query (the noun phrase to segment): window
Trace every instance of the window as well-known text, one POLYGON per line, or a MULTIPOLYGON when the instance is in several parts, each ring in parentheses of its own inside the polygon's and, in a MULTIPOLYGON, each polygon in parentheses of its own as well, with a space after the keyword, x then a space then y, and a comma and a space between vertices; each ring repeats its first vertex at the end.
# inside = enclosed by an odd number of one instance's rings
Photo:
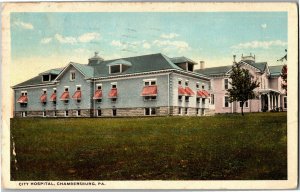
POLYGON ((185 102, 189 102, 189 97, 187 95, 185 98, 185 102))
POLYGON ((67 109, 65 112, 65 117, 68 117, 69 115, 69 111, 67 109))
POLYGON ((71 71, 70 74, 70 80, 73 81, 75 80, 75 71, 71 71))
POLYGON ((53 91, 55 94, 57 92, 55 88, 54 87, 53 91))
POLYGON ((188 112, 188 108, 185 108, 185 113, 187 116, 188 112))
POLYGON ((43 111, 43 117, 46 117, 46 111, 43 111))
POLYGON ((97 112, 97 116, 101 116, 102 114, 101 109, 98 109, 97 112))
POLYGON ((46 94, 47 93, 47 89, 43 89, 43 94, 46 94))
POLYGON ((178 114, 181 115, 182 113, 182 108, 180 106, 178 109, 178 114))
POLYGON ((145 81, 144 79, 144 84, 145 86, 156 85, 156 80, 154 79, 146 79, 145 81))
POLYGON ((211 94, 211 103, 213 106, 214 102, 214 94, 211 94))
MULTIPOLYGON (((248 108, 248 101, 244 102, 244 107, 247 108, 248 108)), ((240 108, 242 107, 242 102, 239 102, 240 108)))
POLYGON ((82 101, 79 99, 77 99, 76 102, 79 103, 82 101))
POLYGON ((117 98, 111 98, 112 103, 113 102, 116 102, 117 100, 117 98))
POLYGON ((27 103, 20 103, 20 106, 23 107, 27 107, 27 103))
POLYGON ((114 66, 110 66, 110 71, 111 75, 113 73, 121 73, 121 65, 112 65, 114 66))
POLYGON ((116 87, 117 89, 117 83, 111 83, 111 88, 115 89, 116 87))
POLYGON ((98 103, 101 103, 102 101, 102 99, 96 99, 97 104, 98 103))
POLYGON ((64 100, 64 103, 67 104, 69 103, 69 100, 64 100))
POLYGON ((196 83, 196 88, 199 89, 199 83, 196 83))
POLYGON ((21 94, 23 96, 27 96, 27 91, 22 91, 21 94))
POLYGON ((287 96, 284 96, 283 99, 283 108, 286 109, 287 107, 287 96))
POLYGON ((155 115, 156 113, 156 109, 154 108, 145 108, 145 115, 148 115, 146 116, 151 115, 155 115))
POLYGON ((56 105, 56 101, 57 100, 53 101, 53 105, 56 105))
POLYGON ((81 90, 81 86, 76 86, 76 90, 79 91, 81 90))
POLYGON ((185 83, 185 86, 188 86, 189 84, 189 82, 187 80, 185 83))
POLYGON ((50 77, 50 79, 51 81, 55 79, 58 75, 51 74, 50 77))
POLYGON ((43 82, 51 81, 50 80, 49 74, 46 75, 43 75, 42 78, 43 78, 43 82))
POLYGON ((57 112, 55 111, 54 110, 54 115, 52 116, 56 117, 57 116, 57 112))
POLYGON ((202 98, 202 104, 205 105, 205 98, 202 98))
POLYGON ((178 85, 181 85, 182 84, 182 80, 178 80, 178 85))
POLYGON ((229 80, 228 79, 224 79, 224 88, 226 91, 229 87, 229 80))
POLYGON ((68 92, 68 87, 65 87, 64 91, 65 89, 65 92, 68 92))
POLYGON ((25 111, 21 112, 21 117, 27 117, 27 113, 28 112, 25 111))
POLYGON ((115 116, 117 115, 117 109, 112 109, 112 115, 115 116))
POLYGON ((178 97, 179 102, 180 101, 182 101, 182 96, 180 94, 178 97))
POLYGON ((197 108, 196 110, 196 114, 199 115, 200 113, 200 108, 197 108))
POLYGON ((202 85, 202 90, 206 89, 205 88, 205 85, 203 83, 202 85))
POLYGON ((144 99, 146 101, 156 100, 156 96, 145 96, 144 99))
POLYGON ((197 104, 198 103, 200 103, 200 98, 198 96, 196 99, 197 104))
POLYGON ((77 116, 81 116, 81 110, 77 110, 77 116))
POLYGON ((102 84, 97 84, 97 90, 102 90, 102 84))
POLYGON ((224 107, 230 107, 229 97, 227 96, 225 96, 224 99, 224 107))

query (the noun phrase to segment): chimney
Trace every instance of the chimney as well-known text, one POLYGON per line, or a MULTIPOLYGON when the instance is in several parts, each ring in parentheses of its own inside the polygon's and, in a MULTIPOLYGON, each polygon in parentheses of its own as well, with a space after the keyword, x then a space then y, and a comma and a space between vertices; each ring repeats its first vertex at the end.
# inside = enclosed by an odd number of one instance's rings
POLYGON ((236 61, 236 55, 233 55, 233 62, 235 65, 236 61))
POLYGON ((204 61, 200 61, 200 69, 204 69, 205 67, 205 62, 204 61))

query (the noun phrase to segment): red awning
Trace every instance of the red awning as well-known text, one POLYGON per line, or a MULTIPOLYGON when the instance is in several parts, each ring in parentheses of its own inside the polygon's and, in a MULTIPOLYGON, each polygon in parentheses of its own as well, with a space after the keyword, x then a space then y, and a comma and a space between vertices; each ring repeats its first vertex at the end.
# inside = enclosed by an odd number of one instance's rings
POLYGON ((108 98, 116 98, 117 96, 117 89, 116 88, 112 88, 110 91, 108 96, 110 97, 108 98))
POLYGON ((185 90, 182 86, 179 86, 178 89, 178 95, 182 96, 187 95, 186 91, 185 90))
POLYGON ((43 103, 47 101, 47 94, 43 94, 42 96, 41 94, 40 101, 43 103))
POLYGON ((143 89, 141 95, 142 96, 157 96, 157 91, 158 93, 157 88, 157 86, 155 85, 150 85, 152 86, 147 86, 143 87, 143 89))
POLYGON ((73 99, 80 100, 81 98, 81 91, 79 90, 77 90, 72 97, 73 99))
POLYGON ((93 99, 101 99, 102 97, 102 90, 96 90, 94 94, 93 99))
POLYGON ((205 96, 208 97, 210 96, 208 95, 210 95, 208 91, 204 90, 202 91, 205 96))
POLYGON ((68 100, 69 98, 69 92, 65 91, 65 93, 64 91, 60 98, 62 100, 68 100))
POLYGON ((19 103, 27 103, 28 99, 29 98, 25 95, 22 96, 21 95, 17 101, 19 103))
POLYGON ((197 97, 205 97, 204 93, 200 90, 198 90, 197 93, 197 97))
POLYGON ((205 90, 200 91, 202 90, 198 90, 197 93, 197 97, 209 97, 209 93, 205 90))
POLYGON ((56 101, 56 93, 53 93, 50 98, 50 101, 56 101))
POLYGON ((193 96, 195 94, 189 87, 185 87, 185 91, 188 96, 193 96))

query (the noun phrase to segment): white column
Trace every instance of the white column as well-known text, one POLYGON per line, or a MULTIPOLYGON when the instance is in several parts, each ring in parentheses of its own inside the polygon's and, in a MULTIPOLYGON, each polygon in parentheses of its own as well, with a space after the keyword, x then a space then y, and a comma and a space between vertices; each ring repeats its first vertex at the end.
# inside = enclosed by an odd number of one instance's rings
POLYGON ((281 106, 281 95, 279 93, 278 98, 279 101, 278 104, 279 109, 281 106))
POLYGON ((261 99, 261 95, 259 95, 259 111, 261 111, 262 107, 261 106, 262 100, 261 99))
POLYGON ((276 95, 276 108, 278 108, 278 95, 276 95))
POLYGON ((270 99, 270 93, 266 94, 268 95, 268 111, 272 110, 271 109, 270 107, 271 103, 270 101, 271 97, 270 99))

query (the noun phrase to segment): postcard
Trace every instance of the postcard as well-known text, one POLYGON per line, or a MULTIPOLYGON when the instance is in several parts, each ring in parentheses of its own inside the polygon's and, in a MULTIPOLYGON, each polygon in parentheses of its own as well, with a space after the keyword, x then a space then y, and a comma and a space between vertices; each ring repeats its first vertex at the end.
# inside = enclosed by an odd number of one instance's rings
POLYGON ((298 12, 296 3, 227 3, 177 2, 43 2, 39 3, 2 3, 2 61, 0 78, 2 83, 2 182, 4 188, 13 189, 204 189, 292 189, 297 188, 298 116, 298 12))

